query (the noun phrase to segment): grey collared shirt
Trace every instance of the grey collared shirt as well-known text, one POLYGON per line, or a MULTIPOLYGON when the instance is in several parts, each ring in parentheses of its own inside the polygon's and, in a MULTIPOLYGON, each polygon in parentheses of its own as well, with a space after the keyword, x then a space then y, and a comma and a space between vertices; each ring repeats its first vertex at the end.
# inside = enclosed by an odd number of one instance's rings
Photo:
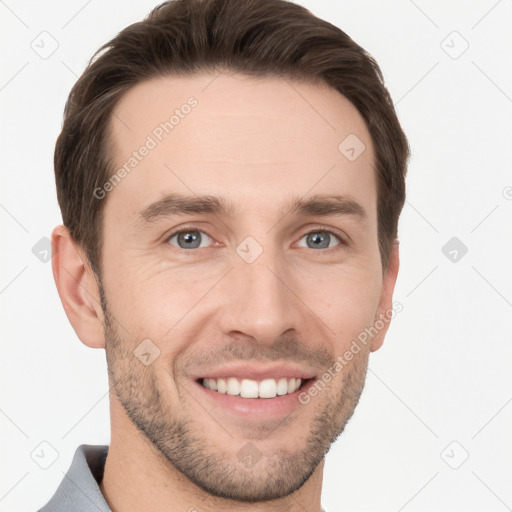
POLYGON ((79 446, 75 452, 72 463, 60 485, 51 499, 39 512, 112 512, 100 491, 99 484, 103 477, 104 467, 109 445, 84 445, 79 446))
MULTIPOLYGON (((109 445, 84 445, 79 446, 75 452, 72 463, 62 482, 49 502, 37 512, 112 512, 102 495, 99 485, 103 477, 105 463, 109 445)), ((322 512, 326 511, 322 507, 322 512)))

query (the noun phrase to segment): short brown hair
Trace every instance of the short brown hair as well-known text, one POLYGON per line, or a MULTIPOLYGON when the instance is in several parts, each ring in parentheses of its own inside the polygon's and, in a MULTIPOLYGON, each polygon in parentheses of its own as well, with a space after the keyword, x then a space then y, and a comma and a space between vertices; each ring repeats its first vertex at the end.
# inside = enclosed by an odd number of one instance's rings
POLYGON ((74 240, 83 248, 96 275, 101 279, 102 224, 104 201, 96 198, 93 191, 104 184, 114 172, 114 163, 109 152, 109 125, 115 106, 125 92, 139 82, 159 76, 176 75, 190 75, 196 72, 227 70, 254 76, 272 76, 315 83, 323 82, 335 88, 355 106, 365 121, 374 145, 378 203, 378 227, 379 247, 383 269, 387 268, 392 245, 397 235, 398 219, 405 200, 405 184, 409 147, 396 115, 390 95, 385 87, 381 71, 375 60, 339 28, 315 16, 303 7, 285 0, 171 0, 156 7, 143 21, 130 25, 98 50, 71 91, 65 107, 62 131, 56 142, 54 163, 58 199, 64 223, 74 240))

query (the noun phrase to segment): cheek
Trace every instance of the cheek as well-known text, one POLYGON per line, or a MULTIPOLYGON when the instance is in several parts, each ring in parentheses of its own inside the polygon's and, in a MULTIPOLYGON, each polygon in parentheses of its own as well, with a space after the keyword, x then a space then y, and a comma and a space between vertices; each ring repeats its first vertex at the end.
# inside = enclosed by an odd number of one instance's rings
POLYGON ((379 272, 362 271, 359 267, 346 268, 313 271, 306 273, 301 281, 302 290, 301 294, 305 302, 322 320, 329 327, 329 331, 333 338, 336 352, 342 350, 366 328, 373 324, 379 303, 382 283, 379 272))
POLYGON ((147 338, 162 341, 169 338, 173 339, 183 326, 182 319, 190 320, 199 303, 203 304, 205 296, 218 279, 216 267, 204 264, 196 267, 179 265, 172 268, 160 262, 138 265, 136 260, 129 265, 120 264, 109 276, 109 290, 106 291, 110 307, 121 324, 130 332, 131 336, 143 339, 147 338))

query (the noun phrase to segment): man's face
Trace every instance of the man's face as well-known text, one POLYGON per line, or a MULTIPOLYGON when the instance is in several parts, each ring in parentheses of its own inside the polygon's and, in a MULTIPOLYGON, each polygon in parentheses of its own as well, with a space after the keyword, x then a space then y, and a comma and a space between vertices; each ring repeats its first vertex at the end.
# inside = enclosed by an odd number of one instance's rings
POLYGON ((245 501, 265 500, 285 496, 299 488, 311 476, 353 412, 362 390, 371 346, 367 344, 304 405, 299 399, 347 350, 360 333, 373 324, 382 310, 383 278, 377 238, 377 198, 372 141, 360 115, 346 99, 333 89, 275 79, 256 79, 238 75, 203 75, 186 78, 158 78, 135 86, 121 99, 112 121, 113 155, 117 170, 134 157, 125 176, 105 198, 102 282, 106 300, 105 321, 106 350, 112 389, 128 416, 145 435, 149 446, 201 488, 214 495, 245 501), (194 201, 205 195, 222 199, 228 211, 209 208, 172 211, 179 201, 155 204, 172 194, 185 196, 194 201), (293 201, 313 199, 345 202, 343 208, 290 210, 293 201), (354 161, 337 148, 348 135, 355 134, 367 147, 354 161), (210 378, 217 390, 204 388, 202 378, 210 378), (301 378, 303 387, 295 391, 292 378, 301 378), (243 393, 252 397, 234 396, 239 381, 243 393), (275 398, 254 397, 254 393, 267 393, 275 398), (178 108, 171 125, 162 126, 178 108))

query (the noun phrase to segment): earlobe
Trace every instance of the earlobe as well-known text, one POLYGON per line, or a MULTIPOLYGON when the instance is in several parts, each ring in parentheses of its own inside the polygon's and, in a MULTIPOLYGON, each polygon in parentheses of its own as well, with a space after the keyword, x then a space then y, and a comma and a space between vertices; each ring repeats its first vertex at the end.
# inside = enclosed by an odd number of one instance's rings
POLYGON ((103 317, 98 286, 94 275, 83 252, 76 244, 65 226, 59 225, 52 231, 52 245, 54 249, 54 254, 52 258, 52 266, 53 274, 60 298, 67 316, 80 340, 86 345, 92 348, 105 348, 105 342, 103 324, 103 317))
POLYGON ((390 324, 393 305, 393 293, 395 286, 399 268, 399 241, 395 240, 390 253, 388 265, 384 273, 380 300, 375 323, 378 333, 372 338, 371 347, 372 352, 377 350, 381 347, 390 324))

